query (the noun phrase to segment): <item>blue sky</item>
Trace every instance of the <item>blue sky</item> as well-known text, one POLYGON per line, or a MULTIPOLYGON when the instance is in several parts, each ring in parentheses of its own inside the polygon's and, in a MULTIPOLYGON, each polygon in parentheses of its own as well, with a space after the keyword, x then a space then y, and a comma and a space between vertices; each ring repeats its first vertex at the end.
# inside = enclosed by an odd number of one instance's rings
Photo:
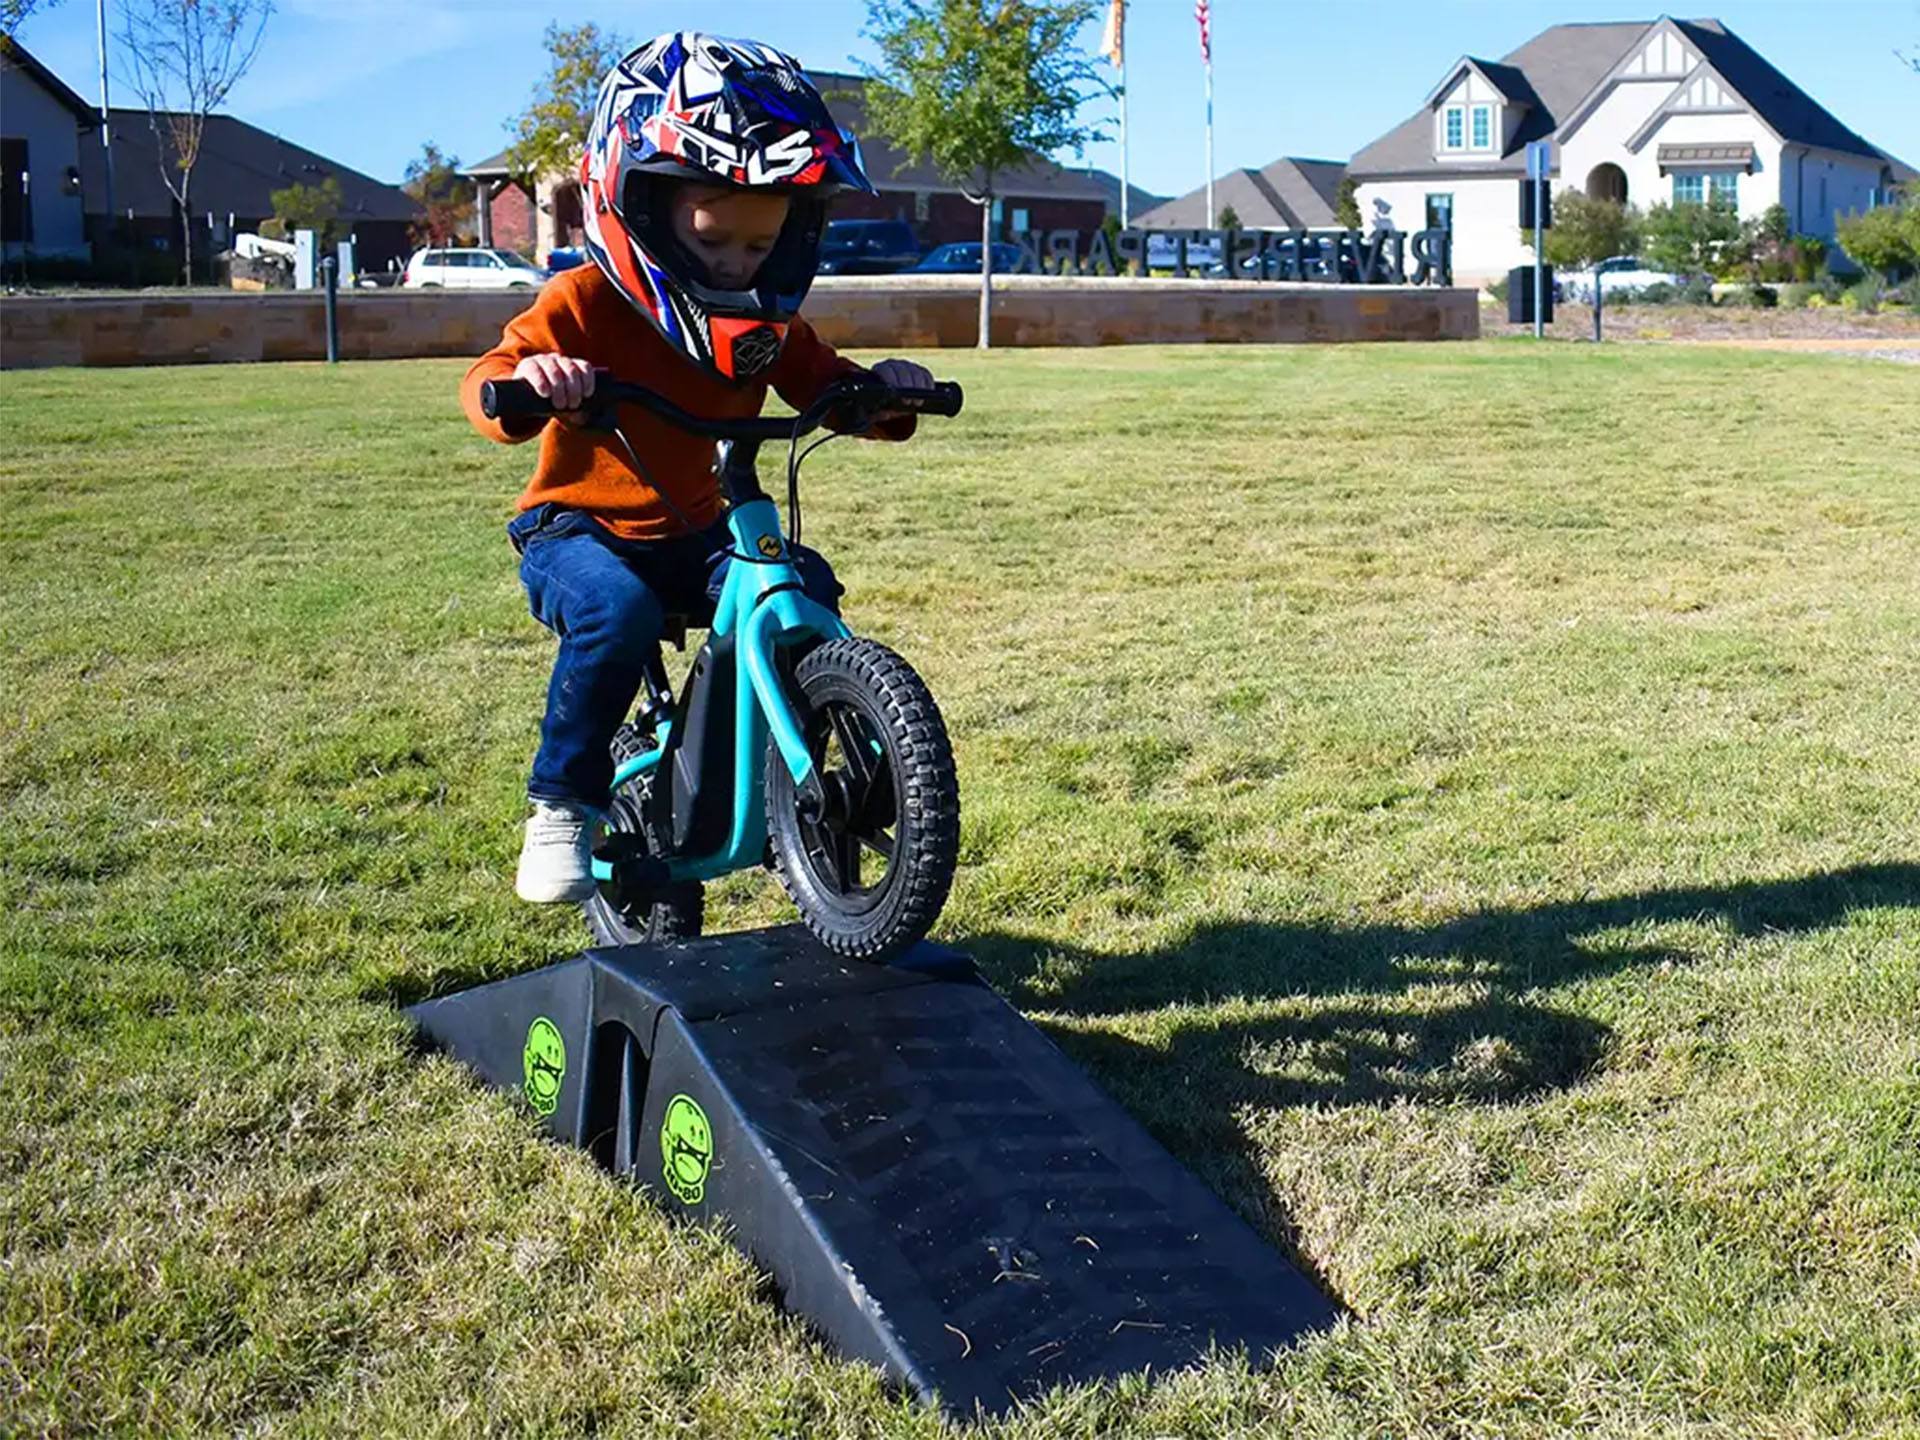
MULTIPOLYGON (((227 107, 235 114, 380 179, 395 180, 429 138, 471 163, 504 146, 506 121, 524 105, 545 64, 539 36, 550 19, 569 25, 590 19, 639 39, 668 28, 696 26, 766 39, 817 67, 847 69, 872 51, 862 34, 863 0, 646 0, 556 8, 488 0, 279 0, 261 55, 227 107)), ((1298 4, 1288 0, 1214 0, 1215 170, 1261 165, 1283 154, 1342 160, 1413 112, 1449 63, 1463 52, 1497 58, 1555 22, 1650 19, 1658 12, 1604 0, 1585 5, 1501 0, 1298 4)), ((1696 13, 1722 19, 1850 127, 1920 166, 1920 75, 1902 66, 1893 49, 1920 50, 1920 3, 1910 0, 1726 0, 1696 13)), ((1128 31, 1131 176, 1135 184, 1168 195, 1204 183, 1203 80, 1191 0, 1133 0, 1128 31)), ((62 0, 21 28, 19 40, 91 101, 98 93, 93 4, 62 0)), ((1083 161, 1119 172, 1119 147, 1111 141, 1090 146, 1083 161)), ((1088 111, 1111 122, 1112 105, 1088 111)), ((116 84, 116 105, 134 97, 116 84)))

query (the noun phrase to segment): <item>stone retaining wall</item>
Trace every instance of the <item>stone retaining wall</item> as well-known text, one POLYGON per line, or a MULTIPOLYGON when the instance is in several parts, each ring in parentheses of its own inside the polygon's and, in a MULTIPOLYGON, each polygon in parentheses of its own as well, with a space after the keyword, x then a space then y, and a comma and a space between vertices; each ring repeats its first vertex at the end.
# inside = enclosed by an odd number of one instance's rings
MULTIPOLYGON (((1008 346, 1473 339, 1479 335, 1479 306, 1472 290, 1019 276, 996 281, 993 341, 1008 346)), ((314 294, 144 295, 0 298, 0 368, 325 359, 324 302, 314 294)), ((805 314, 830 344, 854 349, 968 347, 977 342, 978 284, 963 277, 823 277, 809 296, 805 314)), ((505 322, 532 300, 526 292, 347 292, 340 297, 340 346, 343 359, 476 356, 495 343, 505 322)))

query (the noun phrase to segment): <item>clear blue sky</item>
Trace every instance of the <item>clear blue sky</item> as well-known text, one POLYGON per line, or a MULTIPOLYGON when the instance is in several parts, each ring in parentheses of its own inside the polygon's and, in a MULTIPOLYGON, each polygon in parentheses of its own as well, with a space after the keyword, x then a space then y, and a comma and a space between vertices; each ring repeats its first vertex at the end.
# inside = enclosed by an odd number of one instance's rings
MULTIPOLYGON (((426 139, 472 163, 504 146, 506 120, 523 106, 544 68, 543 27, 591 19, 635 38, 689 24, 768 40, 816 67, 845 69, 872 51, 862 34, 863 0, 645 0, 555 8, 490 0, 279 0, 261 55, 227 107, 235 114, 380 179, 396 180, 426 139)), ((1285 0, 1214 0, 1215 169, 1261 165, 1283 154, 1342 160, 1414 111, 1448 64, 1463 52, 1497 58, 1556 21, 1650 20, 1659 12, 1610 0, 1575 3, 1503 0, 1306 4, 1285 0)), ((1697 13, 1720 18, 1848 125, 1909 162, 1920 166, 1920 75, 1902 66, 1892 50, 1920 51, 1920 4, 1912 0, 1726 0, 1697 13)), ((1203 80, 1191 0, 1133 0, 1128 29, 1131 175, 1135 184, 1165 195, 1204 183, 1203 80)), ((90 101, 98 96, 94 6, 87 0, 63 0, 22 27, 18 39, 90 101)), ((1111 142, 1090 146, 1083 161, 1119 172, 1119 147, 1111 142)), ((1086 32, 1090 51, 1098 41, 1098 24, 1086 32)), ((116 83, 115 104, 134 99, 116 83)), ((1088 110, 1111 119, 1111 104, 1088 110)))

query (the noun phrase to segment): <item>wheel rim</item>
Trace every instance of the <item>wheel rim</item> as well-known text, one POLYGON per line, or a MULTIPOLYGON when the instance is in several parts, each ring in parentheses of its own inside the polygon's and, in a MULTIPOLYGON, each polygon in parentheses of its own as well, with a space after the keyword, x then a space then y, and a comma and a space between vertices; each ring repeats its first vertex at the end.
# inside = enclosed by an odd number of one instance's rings
POLYGON ((823 815, 816 821, 797 815, 802 857, 817 887, 845 910, 856 913, 875 908, 885 896, 896 870, 901 812, 894 768, 878 724, 859 707, 841 700, 826 700, 814 709, 807 724, 808 748, 827 800, 823 815))

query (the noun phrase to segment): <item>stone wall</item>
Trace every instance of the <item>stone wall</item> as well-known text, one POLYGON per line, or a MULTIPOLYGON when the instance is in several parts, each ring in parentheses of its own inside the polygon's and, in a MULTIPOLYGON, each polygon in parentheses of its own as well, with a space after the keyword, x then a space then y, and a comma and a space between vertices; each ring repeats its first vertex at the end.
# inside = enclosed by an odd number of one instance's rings
MULTIPOLYGON (((1005 346, 1070 346, 1145 343, 1325 342, 1478 338, 1480 312, 1473 290, 1019 276, 996 281, 994 341, 1005 346)), ((0 368, 325 359, 324 303, 317 294, 167 296, 147 293, 122 297, 0 297, 0 368)), ((825 277, 816 284, 804 312, 826 340, 854 349, 968 347, 977 340, 978 287, 966 277, 825 277)), ((341 354, 345 360, 478 355, 496 342, 506 321, 531 301, 527 292, 346 292, 339 298, 341 354)))

